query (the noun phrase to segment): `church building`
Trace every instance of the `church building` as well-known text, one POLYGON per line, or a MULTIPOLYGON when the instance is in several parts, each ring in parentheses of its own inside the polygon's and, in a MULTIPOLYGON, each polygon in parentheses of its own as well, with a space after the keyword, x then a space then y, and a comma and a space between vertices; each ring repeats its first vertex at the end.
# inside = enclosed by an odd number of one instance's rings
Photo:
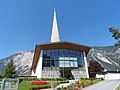
POLYGON ((87 46, 82 45, 69 42, 60 42, 58 27, 56 15, 56 12, 54 8, 54 10, 53 24, 52 29, 51 41, 50 43, 42 44, 37 44, 35 50, 34 56, 31 69, 33 69, 32 70, 31 76, 37 76, 37 78, 59 78, 63 77, 68 79, 72 77, 73 78, 76 80, 79 80, 81 78, 89 78, 87 62, 86 57, 88 53, 91 48, 87 46))

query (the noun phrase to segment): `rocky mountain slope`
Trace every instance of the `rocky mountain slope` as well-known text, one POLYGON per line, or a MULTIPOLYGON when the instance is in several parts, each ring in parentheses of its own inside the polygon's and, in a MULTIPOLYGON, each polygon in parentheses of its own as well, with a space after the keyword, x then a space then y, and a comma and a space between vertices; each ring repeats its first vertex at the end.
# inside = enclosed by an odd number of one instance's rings
POLYGON ((95 60, 99 62, 105 69, 105 70, 110 71, 115 71, 120 70, 120 48, 113 46, 108 46, 106 47, 93 47, 90 51, 87 58, 88 62, 91 60, 95 60))
POLYGON ((0 61, 0 74, 4 72, 3 71, 5 67, 10 60, 10 59, 14 59, 13 60, 16 67, 16 71, 20 74, 19 75, 23 76, 24 75, 28 75, 26 76, 30 75, 31 69, 30 69, 32 64, 34 53, 34 51, 21 51, 19 52, 18 52, 15 54, 9 57, 5 58, 1 60, 0 61))
MULTIPOLYGON (((105 47, 93 47, 88 54, 87 58, 88 62, 91 60, 95 60, 99 62, 105 69, 111 71, 111 70, 113 71, 120 70, 120 48, 119 48, 112 46, 109 46, 105 47)), ((14 61, 15 67, 16 65, 16 70, 18 71, 19 75, 26 75, 26 76, 30 75, 31 70, 30 70, 32 63, 33 59, 34 51, 20 51, 22 52, 17 52, 17 53, 11 56, 0 60, 0 74, 4 72, 3 71, 5 67, 10 60, 11 59, 15 60, 14 61)))

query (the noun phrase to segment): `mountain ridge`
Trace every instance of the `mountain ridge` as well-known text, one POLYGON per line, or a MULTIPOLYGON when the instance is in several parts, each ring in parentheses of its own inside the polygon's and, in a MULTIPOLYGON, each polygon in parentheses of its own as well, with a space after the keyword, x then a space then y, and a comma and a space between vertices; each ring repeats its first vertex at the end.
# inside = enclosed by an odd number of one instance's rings
MULTIPOLYGON (((87 58, 88 64, 90 60, 95 60, 99 62, 105 69, 105 70, 109 71, 113 71, 120 70, 120 49, 119 47, 111 46, 96 46, 92 47, 87 56, 87 58)), ((34 54, 34 50, 30 50, 28 51, 21 51, 17 52, 14 54, 6 58, 0 59, 0 74, 2 74, 4 70, 5 67, 10 60, 11 59, 15 60, 14 61, 15 67, 16 65, 16 70, 19 74, 21 76, 26 75, 24 76, 29 76, 31 73, 31 67, 33 59, 34 54)))

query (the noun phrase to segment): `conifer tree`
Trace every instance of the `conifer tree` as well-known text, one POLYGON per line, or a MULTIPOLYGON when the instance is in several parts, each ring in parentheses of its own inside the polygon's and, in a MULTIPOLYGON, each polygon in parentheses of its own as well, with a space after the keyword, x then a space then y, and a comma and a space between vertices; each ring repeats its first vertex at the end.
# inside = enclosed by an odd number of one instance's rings
POLYGON ((118 29, 114 27, 110 27, 109 30, 109 32, 113 33, 112 34, 112 38, 113 36, 115 40, 117 40, 117 42, 115 44, 115 46, 120 46, 120 29, 118 29))
POLYGON ((3 76, 5 78, 14 78, 18 75, 17 74, 15 70, 15 66, 13 62, 13 59, 11 59, 9 63, 7 65, 4 71, 3 76))

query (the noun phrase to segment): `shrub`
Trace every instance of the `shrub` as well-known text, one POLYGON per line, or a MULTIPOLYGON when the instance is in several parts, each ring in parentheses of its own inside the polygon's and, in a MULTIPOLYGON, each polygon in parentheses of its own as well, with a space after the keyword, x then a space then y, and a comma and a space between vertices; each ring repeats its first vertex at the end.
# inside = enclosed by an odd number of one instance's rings
POLYGON ((48 81, 52 81, 50 80, 57 81, 64 81, 68 79, 64 78, 40 78, 42 79, 34 78, 20 78, 20 81, 41 81, 39 80, 48 81))
POLYGON ((18 80, 23 81, 40 81, 40 79, 36 78, 21 78, 18 80))
POLYGON ((41 80, 48 81, 52 80, 55 81, 59 81, 68 80, 65 78, 41 78, 41 80))
POLYGON ((37 85, 33 86, 28 90, 34 90, 41 89, 50 88, 52 86, 49 84, 45 84, 47 85, 37 85))

